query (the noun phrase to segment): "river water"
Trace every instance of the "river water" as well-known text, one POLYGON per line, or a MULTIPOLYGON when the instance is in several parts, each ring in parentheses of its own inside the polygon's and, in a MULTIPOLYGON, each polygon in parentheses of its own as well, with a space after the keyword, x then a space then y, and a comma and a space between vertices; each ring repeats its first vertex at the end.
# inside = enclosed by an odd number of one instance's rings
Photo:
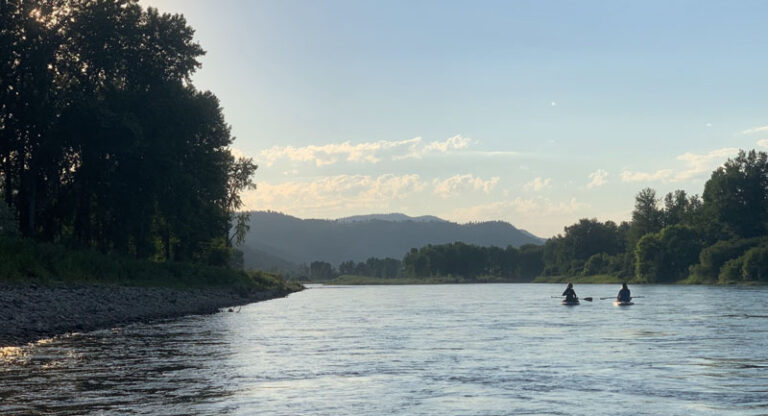
MULTIPOLYGON (((565 307, 552 297, 564 289, 563 285, 531 284, 328 287, 312 288, 285 298, 244 306, 238 311, 59 337, 20 349, 4 349, 0 355, 0 414, 59 414, 406 415, 768 415, 768 288, 685 286, 631 286, 636 305, 615 308, 609 299, 565 307)), ((617 285, 576 285, 579 296, 612 296, 618 291, 617 285)))

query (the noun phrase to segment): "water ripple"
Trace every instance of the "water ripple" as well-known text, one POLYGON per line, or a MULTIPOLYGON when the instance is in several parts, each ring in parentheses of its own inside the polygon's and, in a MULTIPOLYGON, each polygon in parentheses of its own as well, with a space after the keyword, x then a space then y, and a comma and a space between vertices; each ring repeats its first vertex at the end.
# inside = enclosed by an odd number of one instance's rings
MULTIPOLYGON (((768 364, 765 288, 635 286, 632 292, 647 296, 631 308, 619 309, 604 301, 566 309, 548 296, 563 289, 556 285, 443 285, 429 286, 317 288, 284 298, 243 307, 240 313, 226 313, 63 336, 21 348, 0 350, 0 415, 67 414, 328 415, 614 415, 620 405, 637 415, 764 415, 768 406, 764 374, 768 364)), ((590 296, 610 296, 618 289, 612 286, 592 285, 579 290, 590 296)))

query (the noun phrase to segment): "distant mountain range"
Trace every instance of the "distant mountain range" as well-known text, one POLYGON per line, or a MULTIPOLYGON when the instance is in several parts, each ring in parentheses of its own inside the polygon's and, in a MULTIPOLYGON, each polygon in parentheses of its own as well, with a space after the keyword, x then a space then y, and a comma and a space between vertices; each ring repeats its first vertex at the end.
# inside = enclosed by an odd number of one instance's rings
POLYGON ((412 217, 399 213, 391 213, 389 214, 376 214, 352 216, 338 219, 334 221, 343 223, 360 222, 375 220, 395 222, 409 221, 418 222, 449 222, 437 217, 428 215, 426 216, 412 217))
POLYGON ((245 267, 269 270, 284 270, 319 260, 326 261, 336 266, 346 260, 361 261, 371 257, 401 259, 410 248, 418 248, 431 244, 441 244, 459 241, 474 245, 506 247, 510 245, 517 247, 526 244, 542 244, 545 240, 505 222, 499 221, 459 224, 451 222, 432 216, 412 217, 397 213, 354 216, 335 220, 301 219, 280 213, 267 211, 250 212, 250 230, 241 249, 244 253, 245 267))

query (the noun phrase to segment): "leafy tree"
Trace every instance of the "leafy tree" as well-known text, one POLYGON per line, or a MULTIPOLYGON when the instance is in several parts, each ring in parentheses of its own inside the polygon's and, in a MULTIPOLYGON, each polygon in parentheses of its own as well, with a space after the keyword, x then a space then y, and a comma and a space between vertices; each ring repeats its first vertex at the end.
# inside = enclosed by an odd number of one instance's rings
POLYGON ((753 238, 749 239, 737 239, 723 240, 703 249, 700 253, 699 258, 699 263, 692 268, 692 273, 701 280, 706 281, 716 281, 720 273, 721 269, 728 261, 742 256, 747 250, 760 244, 762 240, 759 238, 753 238))
POLYGON ((324 281, 329 280, 335 277, 335 273, 331 264, 326 262, 320 261, 314 261, 310 264, 310 268, 309 272, 311 280, 316 281, 324 281))
POLYGON ((632 213, 632 220, 629 233, 629 244, 632 248, 644 235, 660 231, 663 226, 663 212, 657 207, 658 200, 656 196, 656 191, 650 188, 645 188, 636 195, 635 202, 635 208, 632 213))
POLYGON ((737 236, 747 238, 766 234, 766 223, 768 219, 768 153, 752 151, 746 152, 741 150, 736 157, 727 161, 724 165, 713 172, 711 178, 706 182, 703 196, 706 214, 711 221, 720 224, 728 231, 737 236))
POLYGON ((673 282, 686 277, 690 266, 697 263, 702 246, 701 240, 697 232, 690 227, 677 225, 664 228, 661 232, 647 234, 640 239, 635 248, 636 262, 636 276, 642 281, 651 283, 658 282, 673 282))
POLYGON ((745 253, 742 269, 742 281, 751 281, 768 282, 768 247, 764 245, 752 248, 745 253))
POLYGON ((339 274, 346 275, 354 274, 356 273, 354 261, 350 260, 351 261, 346 261, 341 263, 338 268, 339 274))
POLYGON ((18 228, 17 220, 15 215, 7 205, 2 201, 0 201, 0 237, 7 237, 14 238, 20 236, 18 228))
POLYGON ((18 218, 22 233, 27 237, 131 254, 153 260, 195 260, 226 264, 221 255, 234 255, 231 245, 241 242, 248 229, 247 214, 238 212, 242 207, 241 193, 253 187, 252 176, 257 168, 251 159, 235 158, 228 149, 233 139, 217 98, 212 93, 197 91, 189 80, 205 51, 193 40, 194 31, 181 15, 161 14, 155 9, 143 9, 136 0, 13 0, 0 3, 0 195, 18 218))
POLYGON ((543 258, 543 251, 541 246, 527 244, 519 247, 519 277, 524 280, 531 280, 542 273, 544 267, 543 258))

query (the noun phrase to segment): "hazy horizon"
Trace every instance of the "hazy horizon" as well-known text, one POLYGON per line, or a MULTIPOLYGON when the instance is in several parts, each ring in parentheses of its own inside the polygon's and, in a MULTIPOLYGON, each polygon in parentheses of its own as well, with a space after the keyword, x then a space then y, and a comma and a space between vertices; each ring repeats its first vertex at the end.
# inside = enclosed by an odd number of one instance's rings
POLYGON ((196 31, 195 38, 208 53, 193 80, 198 88, 211 90, 220 98, 227 121, 231 124, 237 152, 252 157, 260 165, 255 177, 259 189, 244 194, 247 210, 276 210, 303 218, 336 218, 380 212, 399 212, 412 216, 433 215, 455 222, 502 220, 546 239, 581 218, 620 221, 629 219, 637 191, 649 186, 661 195, 678 188, 699 195, 711 171, 741 149, 768 149, 768 86, 763 82, 768 42, 763 29, 768 2, 645 2, 636 4, 532 2, 528 1, 479 3, 334 1, 321 3, 293 1, 229 1, 211 8, 206 1, 142 0, 141 4, 184 15, 196 31))

